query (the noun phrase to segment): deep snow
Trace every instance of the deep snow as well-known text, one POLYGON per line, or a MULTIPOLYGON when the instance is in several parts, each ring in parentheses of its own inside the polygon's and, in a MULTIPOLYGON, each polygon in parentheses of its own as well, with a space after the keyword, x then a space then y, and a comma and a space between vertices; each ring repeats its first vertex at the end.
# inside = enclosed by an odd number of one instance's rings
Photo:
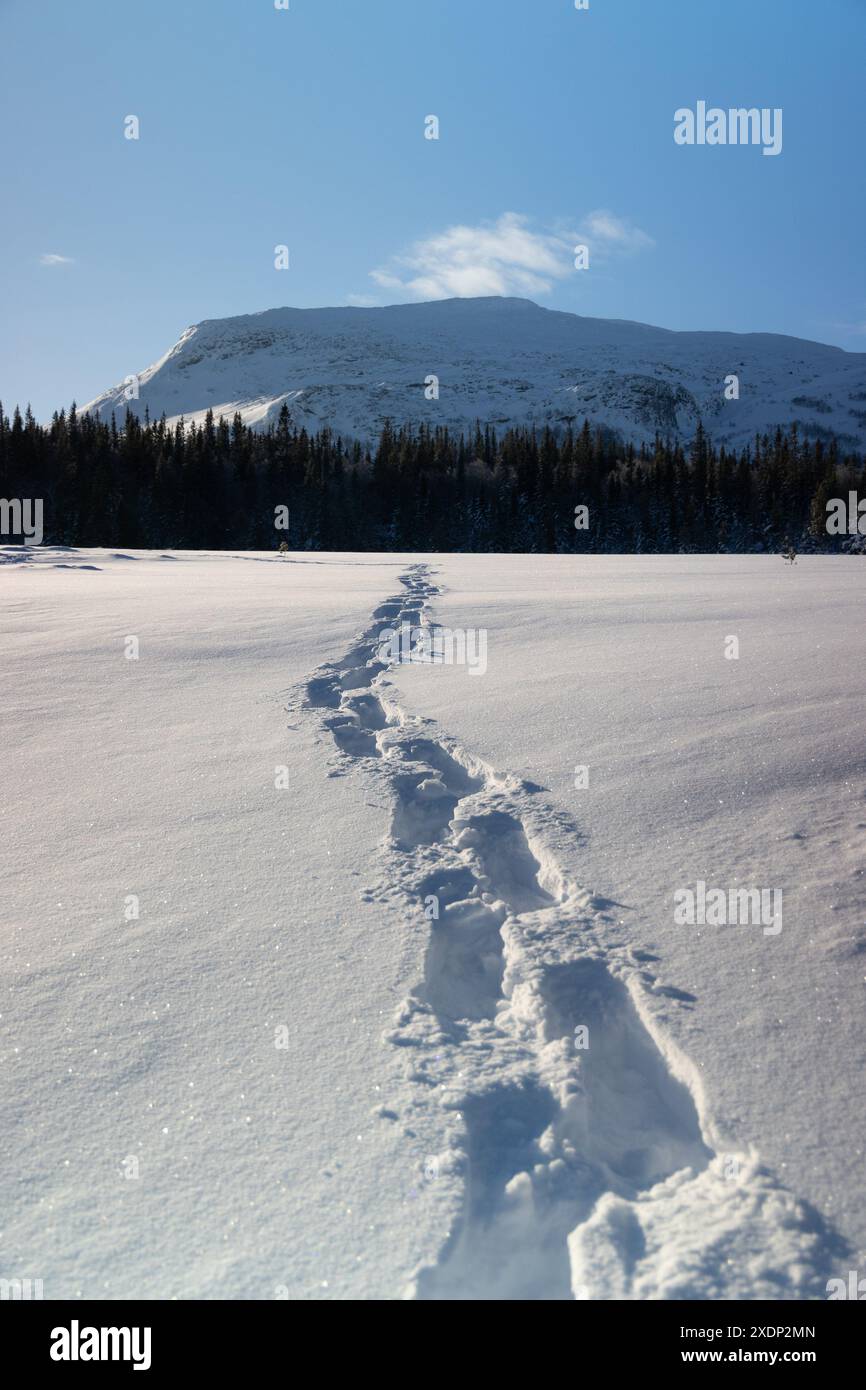
POLYGON ((3 804, 3 949, 2 1277, 44 1278, 46 1297, 780 1297, 813 1297, 864 1259, 862 1066, 863 1062, 863 577, 856 559, 753 557, 209 556, 33 551, 6 549, 1 571, 8 792, 3 804), (783 931, 674 925, 673 893, 698 881, 783 889, 783 931), (474 680, 464 666, 383 663, 381 631, 394 624, 422 630, 431 617, 453 629, 486 629, 488 669, 474 680), (139 661, 124 659, 127 635, 140 636, 139 661), (123 919, 128 894, 140 897, 140 919, 123 919), (728 635, 740 636, 740 660, 723 657, 728 635), (575 766, 589 766, 589 787, 575 787, 575 766))

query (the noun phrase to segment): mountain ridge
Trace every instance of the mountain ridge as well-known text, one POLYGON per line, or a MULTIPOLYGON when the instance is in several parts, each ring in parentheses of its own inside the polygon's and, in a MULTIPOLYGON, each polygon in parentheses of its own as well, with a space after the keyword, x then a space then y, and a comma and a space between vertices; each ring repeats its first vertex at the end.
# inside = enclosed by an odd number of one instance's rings
POLYGON ((528 299, 490 296, 380 306, 278 307, 224 318, 206 319, 186 329, 164 355, 144 371, 101 394, 82 408, 105 418, 115 412, 200 421, 210 408, 216 417, 240 414, 246 423, 261 429, 276 421, 285 402, 294 423, 313 432, 326 426, 348 439, 373 440, 388 418, 396 425, 425 423, 465 432, 481 424, 563 429, 588 420, 636 443, 651 442, 656 433, 688 441, 701 421, 716 442, 739 447, 755 435, 796 424, 810 437, 837 437, 843 445, 866 450, 866 354, 781 334, 665 329, 631 320, 595 318, 540 306, 528 299), (738 377, 739 399, 726 399, 726 381, 738 377), (429 399, 436 377, 439 399, 429 399))

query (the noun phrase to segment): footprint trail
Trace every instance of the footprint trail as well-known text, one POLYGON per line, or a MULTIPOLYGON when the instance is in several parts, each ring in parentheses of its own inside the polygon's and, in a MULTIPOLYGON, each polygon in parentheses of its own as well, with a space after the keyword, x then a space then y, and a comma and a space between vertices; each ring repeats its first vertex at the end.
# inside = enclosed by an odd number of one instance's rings
MULTIPOLYGON (((841 1245, 818 1215, 776 1183, 753 1154, 720 1154, 696 1072, 655 1025, 647 991, 656 985, 646 959, 616 940, 608 907, 569 879, 546 846, 558 819, 535 785, 492 770, 399 706, 383 652, 385 630, 430 625, 429 604, 440 591, 424 565, 415 565, 401 579, 402 592, 379 606, 343 661, 320 668, 305 684, 305 699, 340 754, 386 791, 392 817, 380 864, 382 883, 403 893, 407 913, 428 932, 423 973, 387 1035, 413 1095, 413 1123, 448 1140, 429 1168, 454 1189, 455 1219, 450 1237, 411 1277, 406 1296, 424 1300, 643 1298, 819 1298, 841 1245)), ((655 988, 655 993, 688 1002, 682 990, 655 988)), ((423 646, 410 659, 423 662, 423 646)))

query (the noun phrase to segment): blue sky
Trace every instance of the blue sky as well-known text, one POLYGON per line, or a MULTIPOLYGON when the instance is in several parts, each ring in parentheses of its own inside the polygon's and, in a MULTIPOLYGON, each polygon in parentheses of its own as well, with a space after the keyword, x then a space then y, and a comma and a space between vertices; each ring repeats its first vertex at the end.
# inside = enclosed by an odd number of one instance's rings
POLYGON ((7 408, 29 400, 40 418, 74 398, 81 403, 159 357, 191 322, 283 305, 388 303, 457 292, 520 292, 550 307, 677 328, 785 332, 866 352, 865 0, 590 0, 589 12, 576 12, 573 0, 291 0, 287 13, 268 0, 81 0, 0 0, 0 121, 5 209, 0 228, 0 394, 7 408), (778 158, 751 146, 679 147, 673 140, 675 110, 703 101, 721 107, 783 108, 784 145, 778 158), (569 250, 578 239, 590 246, 590 269, 576 272, 569 250), (290 270, 274 269, 274 246, 290 247, 290 270), (423 138, 427 115, 440 118, 439 141, 423 138), (123 138, 128 114, 140 119, 140 139, 123 138))

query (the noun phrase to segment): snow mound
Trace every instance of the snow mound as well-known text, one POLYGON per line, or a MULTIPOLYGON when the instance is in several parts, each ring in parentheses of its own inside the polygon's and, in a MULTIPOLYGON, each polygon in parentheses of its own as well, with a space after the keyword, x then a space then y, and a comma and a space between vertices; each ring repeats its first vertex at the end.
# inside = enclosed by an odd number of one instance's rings
POLYGON ((826 1297, 822 1271, 829 1253, 843 1254, 815 1211, 775 1184, 755 1157, 717 1156, 698 1177, 684 1169, 631 1202, 610 1192, 600 1199, 591 1217, 571 1234, 568 1241, 574 1297, 630 1300, 743 1299, 774 1300, 826 1297))

